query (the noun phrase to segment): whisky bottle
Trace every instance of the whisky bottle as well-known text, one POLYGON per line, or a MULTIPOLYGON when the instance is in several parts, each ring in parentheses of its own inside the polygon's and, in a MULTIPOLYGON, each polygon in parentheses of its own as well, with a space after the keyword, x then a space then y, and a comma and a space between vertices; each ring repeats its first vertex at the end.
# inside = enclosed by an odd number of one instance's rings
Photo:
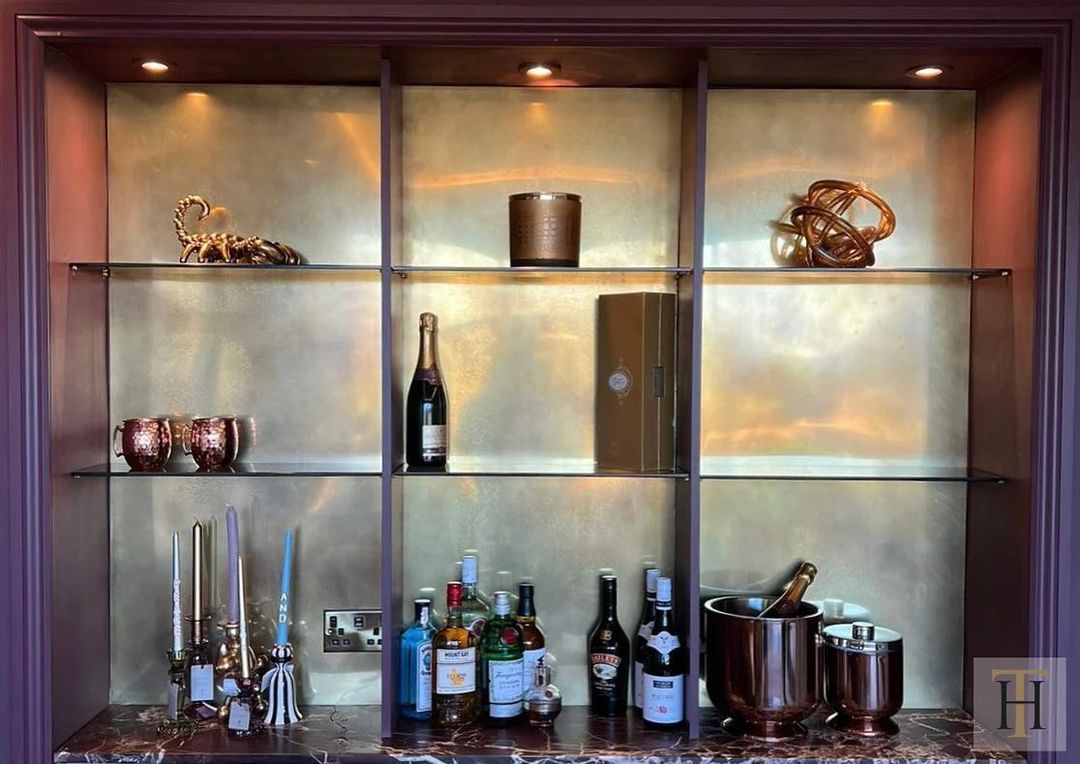
POLYGON ((609 717, 625 715, 626 711, 630 668, 629 657, 629 642, 617 619, 617 578, 613 575, 605 575, 600 578, 601 599, 599 617, 589 636, 587 648, 589 667, 589 694, 592 714, 609 717))
POLYGON ((534 599, 534 584, 527 582, 522 582, 519 586, 518 608, 515 619, 522 629, 524 653, 523 680, 526 690, 530 687, 536 675, 536 668, 538 664, 546 655, 546 640, 537 620, 534 599))
POLYGON ((655 568, 649 568, 645 570, 644 598, 641 617, 634 639, 633 650, 634 671, 633 678, 634 708, 636 713, 640 713, 643 706, 643 686, 642 682, 643 662, 643 652, 651 633, 655 612, 657 581, 661 572, 655 568))
POLYGON ((437 726, 455 726, 475 721, 479 702, 479 694, 477 686, 477 637, 461 624, 462 585, 458 582, 449 582, 447 586, 447 605, 446 624, 436 635, 433 641, 433 674, 435 681, 433 696, 433 723, 437 726))
POLYGON ((688 667, 688 655, 686 647, 682 645, 677 634, 672 611, 671 579, 661 576, 657 582, 655 619, 647 644, 643 652, 643 718, 647 727, 668 728, 682 723, 684 703, 684 676, 688 667))
POLYGON ((777 618, 792 617, 797 615, 804 595, 809 585, 813 582, 817 572, 816 566, 808 562, 804 562, 799 568, 795 576, 786 586, 781 595, 762 611, 758 617, 765 618, 777 618))
POLYGON ((463 588, 463 596, 461 606, 461 614, 462 624, 480 638, 489 615, 489 609, 480 598, 478 583, 478 557, 473 554, 465 554, 462 559, 461 571, 463 588))
POLYGON ((402 634, 401 641, 400 690, 399 694, 402 715, 408 718, 425 720, 430 718, 432 701, 432 647, 435 631, 430 623, 431 600, 417 598, 414 602, 415 622, 402 634))
POLYGON ((480 647, 481 654, 482 702, 485 723, 491 726, 509 726, 521 718, 523 707, 522 702, 525 688, 523 671, 524 657, 522 629, 512 617, 509 592, 499 591, 494 593, 492 617, 487 621, 483 631, 480 647))
POLYGON ((438 364, 436 347, 437 317, 432 313, 421 313, 419 325, 420 343, 417 365, 407 396, 406 407, 406 462, 409 469, 414 471, 433 470, 444 470, 447 462, 448 442, 448 403, 445 387, 438 364))

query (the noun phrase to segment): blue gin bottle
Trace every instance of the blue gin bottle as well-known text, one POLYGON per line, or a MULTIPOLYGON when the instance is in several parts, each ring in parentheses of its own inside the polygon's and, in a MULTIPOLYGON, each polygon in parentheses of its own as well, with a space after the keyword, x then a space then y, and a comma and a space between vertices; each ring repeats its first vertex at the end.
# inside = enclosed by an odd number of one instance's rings
POLYGON ((414 599, 415 621, 401 636, 401 659, 399 695, 402 715, 408 718, 423 720, 430 719, 432 704, 432 641, 435 631, 430 622, 431 608, 431 600, 424 598, 414 599))

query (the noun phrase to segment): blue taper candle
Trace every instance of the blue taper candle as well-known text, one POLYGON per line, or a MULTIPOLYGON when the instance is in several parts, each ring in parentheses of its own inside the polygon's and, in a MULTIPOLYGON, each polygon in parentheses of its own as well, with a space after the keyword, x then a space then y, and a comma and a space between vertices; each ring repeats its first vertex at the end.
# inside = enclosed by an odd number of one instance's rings
POLYGON ((281 582, 281 591, 278 604, 278 614, 276 640, 276 644, 283 645, 288 644, 288 606, 290 591, 293 551, 294 529, 290 528, 285 533, 284 554, 282 563, 281 582))

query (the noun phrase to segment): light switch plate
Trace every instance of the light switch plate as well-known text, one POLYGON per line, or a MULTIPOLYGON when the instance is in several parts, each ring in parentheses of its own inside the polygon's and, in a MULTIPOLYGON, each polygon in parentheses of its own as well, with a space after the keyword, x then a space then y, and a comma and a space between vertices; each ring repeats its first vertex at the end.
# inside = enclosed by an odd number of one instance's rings
POLYGON ((342 609, 338 610, 324 610, 323 653, 354 652, 380 652, 382 648, 382 619, 380 610, 364 609, 342 609))

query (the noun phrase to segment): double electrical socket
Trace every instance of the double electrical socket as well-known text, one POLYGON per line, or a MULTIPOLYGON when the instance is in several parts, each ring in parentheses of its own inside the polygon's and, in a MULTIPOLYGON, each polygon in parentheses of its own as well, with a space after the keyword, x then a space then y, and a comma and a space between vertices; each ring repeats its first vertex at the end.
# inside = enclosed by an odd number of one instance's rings
POLYGON ((324 610, 323 653, 358 652, 379 652, 382 648, 382 619, 380 610, 360 609, 324 610))

